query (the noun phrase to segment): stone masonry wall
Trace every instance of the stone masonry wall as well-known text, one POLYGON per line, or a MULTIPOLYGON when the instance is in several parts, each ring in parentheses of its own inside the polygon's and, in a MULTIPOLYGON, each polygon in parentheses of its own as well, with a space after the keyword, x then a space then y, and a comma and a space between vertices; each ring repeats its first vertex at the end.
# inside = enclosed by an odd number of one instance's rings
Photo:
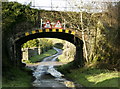
POLYGON ((39 48, 26 48, 22 49, 22 58, 23 60, 27 60, 31 57, 35 56, 36 55, 40 55, 41 53, 41 49, 39 48))

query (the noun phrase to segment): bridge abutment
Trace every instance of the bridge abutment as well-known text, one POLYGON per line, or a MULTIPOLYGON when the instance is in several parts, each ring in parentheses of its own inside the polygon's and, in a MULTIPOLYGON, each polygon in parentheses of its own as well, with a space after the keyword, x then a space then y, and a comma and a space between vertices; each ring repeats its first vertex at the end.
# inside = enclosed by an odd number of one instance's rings
POLYGON ((14 43, 14 49, 13 47, 14 51, 14 56, 13 54, 15 63, 16 66, 24 67, 26 65, 22 63, 22 57, 21 44, 17 43, 14 43))
POLYGON ((84 66, 84 62, 83 51, 83 44, 79 45, 81 44, 77 45, 76 46, 76 53, 74 62, 76 66, 77 65, 79 67, 83 67, 84 66))

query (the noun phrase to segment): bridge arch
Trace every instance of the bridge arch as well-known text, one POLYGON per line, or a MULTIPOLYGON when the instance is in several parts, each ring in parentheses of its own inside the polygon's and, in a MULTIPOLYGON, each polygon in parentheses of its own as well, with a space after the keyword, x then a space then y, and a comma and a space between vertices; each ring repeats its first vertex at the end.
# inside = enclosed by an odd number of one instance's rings
POLYGON ((27 31, 29 32, 24 32, 18 35, 18 33, 14 38, 14 43, 12 47, 13 51, 14 49, 13 55, 14 53, 14 58, 16 61, 16 62, 20 64, 21 62, 22 56, 21 45, 26 42, 33 39, 40 38, 56 38, 68 41, 76 46, 76 53, 74 63, 79 64, 77 65, 82 66, 84 65, 83 50, 83 42, 76 34, 76 32, 69 29, 36 29, 38 30, 27 31))

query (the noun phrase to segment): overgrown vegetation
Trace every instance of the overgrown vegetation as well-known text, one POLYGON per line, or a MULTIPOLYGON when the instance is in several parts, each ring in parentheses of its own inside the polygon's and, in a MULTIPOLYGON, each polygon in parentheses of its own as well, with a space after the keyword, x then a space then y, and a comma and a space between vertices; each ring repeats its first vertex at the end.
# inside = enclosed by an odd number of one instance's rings
POLYGON ((31 57, 29 60, 23 60, 23 62, 29 63, 33 63, 40 62, 46 57, 51 56, 57 53, 57 51, 53 49, 51 49, 46 52, 42 53, 42 54, 31 57))
POLYGON ((11 43, 10 42, 10 38, 14 36, 13 35, 17 34, 19 29, 20 30, 22 31, 20 32, 24 32, 24 29, 29 29, 35 26, 36 22, 37 15, 37 11, 39 10, 30 8, 30 5, 21 5, 20 3, 14 2, 2 2, 2 41, 3 39, 2 44, 2 51, 3 56, 2 56, 4 60, 2 61, 3 65, 3 70, 9 66, 9 63, 14 62, 13 61, 13 57, 10 57, 10 47, 11 43), (7 61, 8 63, 6 63, 7 61))
POLYGON ((9 57, 11 56, 10 53, 10 47, 11 43, 10 42, 10 38, 14 36, 13 35, 17 34, 19 29, 22 31, 20 32, 24 32, 24 29, 29 29, 35 26, 36 25, 37 11, 39 10, 35 9, 31 9, 30 6, 31 5, 21 5, 20 3, 14 2, 2 2, 2 41, 3 39, 2 44, 2 59, 5 59, 3 60, 2 61, 2 69, 3 87, 31 87, 31 80, 32 76, 28 74, 27 75, 27 71, 19 68, 20 67, 16 67, 13 57, 9 57))
MULTIPOLYGON (((78 30, 82 32, 84 33, 82 34, 87 34, 82 36, 82 39, 84 43, 84 49, 83 47, 84 52, 84 56, 86 60, 86 64, 97 63, 101 66, 102 65, 109 65, 104 68, 114 69, 115 68, 119 70, 120 58, 119 60, 120 48, 120 41, 119 43, 120 35, 120 28, 119 21, 120 17, 119 16, 120 2, 116 3, 118 4, 113 5, 110 3, 106 4, 108 5, 108 10, 104 11, 105 12, 96 13, 78 12, 66 12, 48 11, 42 11, 41 14, 40 14, 43 19, 43 21, 46 21, 48 18, 51 22, 55 22, 57 20, 61 20, 61 22, 65 22, 63 20, 65 19, 66 24, 66 28, 70 28, 78 30), (110 66, 112 67, 109 67, 110 66)), ((79 9, 79 4, 78 7, 79 9)))
POLYGON ((16 34, 19 29, 22 29, 20 30, 24 31, 24 29, 28 29, 32 27, 36 24, 37 14, 38 10, 36 9, 34 9, 30 8, 30 5, 21 5, 20 3, 14 2, 2 2, 2 22, 3 20, 2 25, 2 31, 5 32, 3 33, 8 35, 15 34, 16 34), (17 30, 14 30, 15 29, 17 30))
POLYGON ((5 73, 3 71, 2 85, 3 88, 12 87, 10 88, 15 87, 32 87, 32 83, 31 85, 32 79, 32 73, 30 69, 23 68, 25 69, 23 70, 22 68, 22 70, 17 67, 13 67, 12 69, 8 69, 5 73))
POLYGON ((58 58, 58 61, 68 63, 73 61, 75 56, 76 50, 75 44, 74 46, 72 43, 66 41, 62 44, 64 45, 63 48, 62 56, 61 54, 58 58))
POLYGON ((104 65, 102 64, 106 65, 108 64, 107 68, 111 69, 113 68, 117 68, 119 71, 120 57, 120 42, 117 41, 120 39, 120 31, 119 18, 120 20, 119 16, 119 12, 118 9, 120 9, 120 5, 119 7, 120 2, 115 6, 111 6, 108 8, 108 12, 104 14, 102 20, 101 18, 101 23, 99 25, 101 30, 98 30, 98 33, 96 33, 101 35, 97 36, 96 37, 96 47, 94 48, 98 49, 96 51, 96 56, 95 54, 93 61, 94 59, 96 60, 100 62, 101 62, 102 65, 100 66, 104 65), (109 67, 110 66, 112 67, 109 67))
POLYGON ((36 47, 41 49, 41 53, 48 51, 48 50, 53 48, 53 44, 52 41, 46 38, 39 38, 31 40, 30 40, 23 44, 22 46, 23 50, 25 48, 29 48, 36 47))

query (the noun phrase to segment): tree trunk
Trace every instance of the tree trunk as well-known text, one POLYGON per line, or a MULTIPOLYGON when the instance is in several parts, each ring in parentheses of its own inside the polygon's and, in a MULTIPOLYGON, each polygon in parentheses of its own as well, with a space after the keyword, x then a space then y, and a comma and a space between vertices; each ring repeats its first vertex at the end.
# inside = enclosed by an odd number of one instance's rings
POLYGON ((83 45, 84 43, 83 49, 84 47, 86 61, 88 62, 88 56, 86 44, 85 39, 84 32, 83 23, 82 12, 80 13, 81 19, 81 23, 82 35, 83 45))

